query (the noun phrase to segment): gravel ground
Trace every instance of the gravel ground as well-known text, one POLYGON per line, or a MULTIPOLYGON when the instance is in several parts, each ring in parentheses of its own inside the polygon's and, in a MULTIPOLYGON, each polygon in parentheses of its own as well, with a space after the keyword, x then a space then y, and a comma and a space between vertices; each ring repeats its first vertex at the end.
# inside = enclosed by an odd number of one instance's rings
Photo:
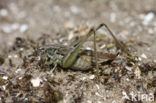
MULTIPOLYGON (((0 103, 55 103, 61 103, 156 103, 154 100, 150 102, 150 98, 156 98, 156 52, 156 34, 155 36, 156 28, 156 0, 97 0, 30 0, 0 0, 0 99, 0 103), (50 68, 43 68, 39 65, 36 57, 29 56, 37 49, 38 45, 57 44, 61 44, 68 45, 76 39, 80 37, 84 36, 84 30, 90 28, 90 26, 95 26, 104 22, 111 28, 118 38, 128 45, 130 44, 135 49, 133 54, 137 56, 137 61, 128 64, 129 62, 127 58, 121 55, 119 55, 115 61, 102 67, 105 68, 98 78, 92 71, 87 72, 68 70, 64 70, 58 67, 54 73, 50 73, 50 68), (5 62, 1 65, 2 62, 1 57, 5 58, 5 62), (133 100, 132 94, 134 93, 136 101, 133 100), (123 98, 126 95, 131 98, 127 99, 123 98), (146 99, 141 97, 146 94, 146 99), (80 31, 75 35, 75 31, 80 31)), ((97 48, 100 52, 102 46, 106 45, 114 45, 113 39, 105 31, 103 28, 97 32, 100 34, 105 34, 107 37, 103 40, 100 36, 98 39, 97 48)), ((94 42, 88 41, 85 45, 89 46, 94 42)))

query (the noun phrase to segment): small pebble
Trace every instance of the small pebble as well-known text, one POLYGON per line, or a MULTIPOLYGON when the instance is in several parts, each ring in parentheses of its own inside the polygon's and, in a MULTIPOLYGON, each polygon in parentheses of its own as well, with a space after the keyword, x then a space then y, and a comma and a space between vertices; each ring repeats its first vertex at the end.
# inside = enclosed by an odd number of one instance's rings
POLYGON ((22 33, 28 30, 28 25, 26 24, 22 24, 20 27, 20 32, 22 32, 22 33))
POLYGON ((106 47, 106 45, 104 44, 99 48, 102 49, 106 47))
POLYGON ((88 47, 87 47, 84 49, 91 50, 92 50, 92 48, 88 47))
POLYGON ((142 61, 142 58, 140 57, 138 57, 138 61, 142 61))
POLYGON ((133 71, 131 70, 134 68, 126 66, 125 68, 129 71, 133 71))
POLYGON ((12 55, 8 55, 9 60, 11 57, 12 59, 12 55))
POLYGON ((94 94, 100 97, 104 97, 101 95, 97 92, 94 94))
POLYGON ((22 69, 20 68, 16 70, 15 73, 19 73, 22 69))
POLYGON ((20 80, 24 77, 20 77, 18 79, 20 80))
POLYGON ((128 81, 130 81, 130 79, 128 78, 125 79, 128 81))
POLYGON ((59 41, 60 42, 62 43, 64 40, 64 38, 60 38, 59 41))
POLYGON ((36 79, 31 79, 31 84, 32 82, 33 87, 39 87, 42 80, 39 78, 34 78, 36 79))
POLYGON ((151 22, 155 15, 153 12, 151 12, 147 14, 144 18, 143 24, 146 25, 147 25, 151 22))
POLYGON ((3 79, 6 80, 8 79, 8 76, 3 76, 3 79))
POLYGON ((4 17, 8 15, 8 13, 7 9, 1 9, 0 11, 0 15, 4 17))
POLYGON ((141 57, 145 59, 147 59, 147 56, 144 54, 142 54, 141 57))
POLYGON ((18 58, 18 55, 14 55, 14 58, 18 58))
POLYGON ((88 78, 93 79, 95 78, 95 75, 92 75, 88 78))
POLYGON ((6 90, 6 85, 4 85, 2 86, 3 90, 6 90))

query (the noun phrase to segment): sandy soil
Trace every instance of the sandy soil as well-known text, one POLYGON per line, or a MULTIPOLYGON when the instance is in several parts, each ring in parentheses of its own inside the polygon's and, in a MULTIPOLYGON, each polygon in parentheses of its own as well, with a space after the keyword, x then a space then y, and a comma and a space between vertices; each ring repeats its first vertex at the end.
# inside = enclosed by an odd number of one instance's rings
MULTIPOLYGON (((155 103, 155 101, 150 102, 150 97, 156 98, 156 45, 156 34, 155 36, 156 28, 156 1, 154 0, 96 0, 34 0, 0 0, 0 103, 58 103, 56 102, 63 103, 155 103), (103 72, 97 77, 92 71, 86 72, 69 70, 65 70, 59 67, 54 73, 50 73, 50 68, 43 68, 39 65, 36 57, 29 56, 41 45, 58 44, 68 45, 76 39, 84 36, 83 29, 98 25, 103 22, 107 24, 119 39, 123 41, 126 44, 131 46, 136 49, 131 53, 137 56, 137 60, 129 64, 128 59, 121 55, 113 62, 102 67, 107 69, 102 69, 103 72), (131 96, 132 92, 138 98, 145 94, 148 98, 134 101, 131 96), (128 99, 123 98, 124 94, 131 98, 128 99), (3 64, 1 58, 5 58, 5 62, 3 64), (80 31, 77 34, 73 34, 76 30, 80 31)), ((97 34, 105 34, 107 38, 97 38, 98 40, 97 47, 99 51, 104 50, 104 48, 99 48, 105 45, 114 45, 113 39, 107 33, 104 28, 100 29, 97 34)), ((89 41, 85 44, 88 46, 94 42, 89 41)))

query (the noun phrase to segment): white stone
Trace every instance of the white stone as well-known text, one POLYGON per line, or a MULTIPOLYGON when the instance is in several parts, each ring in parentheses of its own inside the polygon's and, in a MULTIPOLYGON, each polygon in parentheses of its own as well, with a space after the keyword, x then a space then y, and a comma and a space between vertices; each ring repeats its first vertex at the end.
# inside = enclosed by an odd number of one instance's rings
POLYGON ((102 49, 106 47, 106 45, 104 43, 100 48, 102 49))
POLYGON ((25 48, 20 48, 20 51, 23 51, 24 49, 25 48))
POLYGON ((60 38, 59 41, 59 42, 63 42, 64 40, 64 38, 60 38))
POLYGON ((138 60, 141 61, 142 61, 141 57, 138 57, 138 60))
POLYGON ((31 84, 32 82, 33 87, 39 87, 41 82, 43 81, 38 77, 39 78, 31 79, 31 84))
POLYGON ((88 50, 92 50, 92 48, 88 47, 85 48, 88 50))
POLYGON ((92 75, 88 78, 93 79, 95 78, 95 75, 92 75))
POLYGON ((155 15, 153 12, 151 12, 147 14, 144 18, 143 24, 146 25, 147 25, 151 22, 155 15))
POLYGON ((142 58, 147 59, 147 56, 143 53, 141 56, 142 58))
POLYGON ((94 94, 100 97, 104 97, 101 95, 97 92, 94 94))
POLYGON ((7 16, 8 15, 8 11, 5 9, 1 9, 0 11, 0 15, 3 16, 7 16))
POLYGON ((128 94, 124 91, 122 91, 122 95, 126 95, 128 94))
POLYGON ((8 55, 8 58, 12 58, 12 55, 8 55))
POLYGON ((20 68, 16 70, 15 73, 17 73, 21 72, 22 69, 20 68))
POLYGON ((130 81, 130 79, 128 78, 125 79, 128 81, 130 81))
POLYGON ((20 77, 18 79, 20 80, 24 77, 20 77))
POLYGON ((22 33, 28 30, 28 25, 26 24, 22 24, 20 27, 20 32, 22 32, 22 33))
POLYGON ((125 67, 128 71, 132 71, 133 68, 128 66, 125 66, 125 67))
POLYGON ((6 90, 6 85, 4 85, 2 86, 3 90, 6 90))
POLYGON ((18 55, 14 55, 14 58, 18 58, 18 55))
POLYGON ((8 76, 3 76, 3 79, 6 80, 8 79, 8 76))

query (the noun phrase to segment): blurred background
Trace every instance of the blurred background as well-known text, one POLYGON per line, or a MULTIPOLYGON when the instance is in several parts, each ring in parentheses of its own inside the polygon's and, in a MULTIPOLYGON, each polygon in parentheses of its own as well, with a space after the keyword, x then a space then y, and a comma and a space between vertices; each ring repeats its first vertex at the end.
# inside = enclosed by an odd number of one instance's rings
MULTIPOLYGON (((6 101, 6 103, 13 103, 12 100, 16 103, 24 103, 35 96, 33 100, 40 100, 42 99, 37 97, 46 97, 44 99, 49 101, 51 96, 53 100, 54 98, 55 89, 63 93, 64 99, 61 103, 81 103, 80 99, 88 103, 121 103, 123 94, 132 90, 137 91, 141 90, 144 93, 152 93, 156 96, 155 86, 156 82, 154 71, 156 66, 151 65, 154 59, 155 64, 156 62, 156 0, 0 0, 0 85, 0 100, 6 101), (84 73, 80 71, 72 72, 74 71, 58 70, 53 76, 49 72, 50 68, 45 68, 39 67, 37 60, 33 58, 29 57, 37 48, 39 43, 43 44, 64 44, 69 45, 75 36, 82 37, 85 33, 82 31, 91 27, 89 26, 95 26, 101 23, 106 23, 118 39, 122 41, 126 44, 130 43, 136 48, 138 57, 141 64, 137 64, 132 67, 127 64, 125 65, 126 60, 118 62, 123 65, 120 66, 116 65, 111 66, 106 64, 107 69, 103 69, 107 75, 102 75, 101 78, 97 79, 94 74, 90 74, 90 72, 84 73), (38 87, 32 87, 32 78, 37 78, 38 87), (45 86, 45 90, 43 88, 47 81, 48 80, 49 84, 53 85, 54 89, 50 90, 49 87, 45 86), (46 90, 53 92, 48 94, 43 95, 46 90), (144 61, 151 61, 143 66, 144 61), (137 75, 141 76, 141 80, 137 78, 137 75), (74 34, 76 30, 81 32, 74 34), (16 99, 21 97, 22 99, 17 100, 16 99), (1 56, 5 58, 1 58, 1 56)), ((98 50, 102 48, 104 51, 105 42, 106 41, 112 44, 113 39, 108 37, 104 42, 101 37, 98 41, 97 39, 98 50)), ((105 30, 101 29, 99 34, 105 34, 105 30)), ((91 42, 87 43, 93 46, 93 42, 91 42)), ((122 102, 125 103, 133 103, 131 102, 122 102)), ((146 103, 144 102, 136 102, 139 103, 146 103)), ((62 98, 61 94, 59 98, 62 98)), ((51 103, 50 101, 45 103, 51 103)))
POLYGON ((156 32, 156 1, 154 0, 134 0, 136 1, 128 0, 71 0, 0 0, 0 40, 1 48, 4 48, 12 44, 13 40, 18 36, 23 37, 28 36, 31 38, 36 39, 40 35, 44 33, 52 36, 55 38, 56 35, 59 34, 63 35, 65 38, 68 34, 69 36, 68 31, 76 28, 81 26, 92 25, 97 25, 100 23, 106 23, 120 39, 124 39, 125 41, 132 40, 142 42, 147 45, 138 48, 138 53, 139 51, 141 56, 144 51, 147 56, 151 58, 155 58, 156 56, 155 52, 156 48, 155 46, 156 42, 155 40, 156 38, 155 32, 156 32))

